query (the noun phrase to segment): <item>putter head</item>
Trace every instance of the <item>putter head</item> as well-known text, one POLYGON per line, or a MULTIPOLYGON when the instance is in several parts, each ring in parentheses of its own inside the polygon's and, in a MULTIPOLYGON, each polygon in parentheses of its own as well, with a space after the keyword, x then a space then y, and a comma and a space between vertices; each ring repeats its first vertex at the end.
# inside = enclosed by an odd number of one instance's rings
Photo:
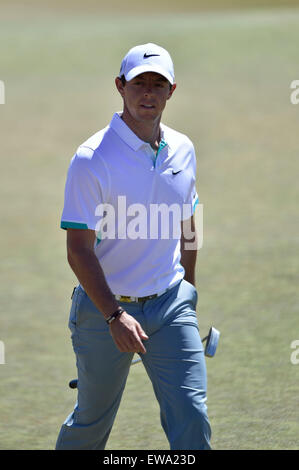
POLYGON ((216 328, 212 327, 211 327, 209 331, 209 333, 206 340, 205 355, 205 356, 209 357, 213 357, 215 355, 219 340, 220 334, 220 333, 216 328))

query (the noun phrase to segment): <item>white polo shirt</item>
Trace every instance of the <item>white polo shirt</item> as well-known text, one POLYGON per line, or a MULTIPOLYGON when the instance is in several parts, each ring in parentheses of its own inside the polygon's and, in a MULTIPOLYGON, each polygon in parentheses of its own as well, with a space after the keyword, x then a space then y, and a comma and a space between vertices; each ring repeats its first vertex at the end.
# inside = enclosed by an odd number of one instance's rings
POLYGON ((121 118, 121 113, 115 113, 111 122, 106 128, 96 133, 80 146, 71 161, 68 171, 65 192, 64 206, 61 221, 61 228, 79 228, 95 230, 97 235, 94 249, 105 275, 108 284, 113 293, 117 295, 142 297, 158 293, 178 283, 184 276, 184 269, 180 263, 180 221, 191 217, 198 201, 195 183, 196 177, 196 158, 193 145, 189 138, 161 124, 161 133, 162 137, 159 149, 156 154, 151 146, 137 137, 121 118))

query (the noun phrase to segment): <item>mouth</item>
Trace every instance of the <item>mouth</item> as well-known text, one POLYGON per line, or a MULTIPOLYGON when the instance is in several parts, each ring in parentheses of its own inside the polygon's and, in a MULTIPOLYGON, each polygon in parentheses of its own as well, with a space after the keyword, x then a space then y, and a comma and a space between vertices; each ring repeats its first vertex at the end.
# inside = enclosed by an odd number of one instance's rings
POLYGON ((156 107, 153 105, 141 104, 140 106, 145 109, 153 109, 156 107))

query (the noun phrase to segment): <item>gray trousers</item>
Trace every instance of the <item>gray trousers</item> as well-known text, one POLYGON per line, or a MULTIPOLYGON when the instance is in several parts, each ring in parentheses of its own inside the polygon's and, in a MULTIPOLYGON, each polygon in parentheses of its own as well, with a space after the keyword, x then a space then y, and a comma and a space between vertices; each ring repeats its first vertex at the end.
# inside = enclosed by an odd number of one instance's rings
MULTIPOLYGON (((160 406, 160 420, 172 450, 195 450, 210 449, 210 439, 211 431, 207 415, 206 396, 207 383, 204 351, 199 332, 196 312, 197 292, 193 285, 184 280, 159 297, 143 302, 124 302, 119 304, 139 322, 149 338, 145 343, 147 354, 141 355, 144 366, 153 386, 156 397, 160 406)), ((113 425, 128 375, 133 354, 119 352, 109 332, 109 328, 104 318, 80 286, 78 286, 73 297, 69 322, 78 371, 78 393, 75 407, 62 426, 56 444, 56 449, 104 449, 113 425)))

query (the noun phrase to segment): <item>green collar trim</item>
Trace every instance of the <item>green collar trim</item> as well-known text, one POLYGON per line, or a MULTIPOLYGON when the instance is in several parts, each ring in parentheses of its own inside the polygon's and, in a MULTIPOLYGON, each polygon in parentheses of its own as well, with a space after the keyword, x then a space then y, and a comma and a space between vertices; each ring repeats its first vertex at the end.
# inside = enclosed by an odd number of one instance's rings
POLYGON ((157 151, 156 156, 157 157, 160 152, 164 147, 168 145, 167 142, 162 139, 160 142, 159 147, 157 151))
POLYGON ((168 145, 167 142, 162 139, 161 140, 159 144, 159 147, 157 151, 154 163, 154 168, 156 165, 156 161, 158 156, 162 149, 168 145))

